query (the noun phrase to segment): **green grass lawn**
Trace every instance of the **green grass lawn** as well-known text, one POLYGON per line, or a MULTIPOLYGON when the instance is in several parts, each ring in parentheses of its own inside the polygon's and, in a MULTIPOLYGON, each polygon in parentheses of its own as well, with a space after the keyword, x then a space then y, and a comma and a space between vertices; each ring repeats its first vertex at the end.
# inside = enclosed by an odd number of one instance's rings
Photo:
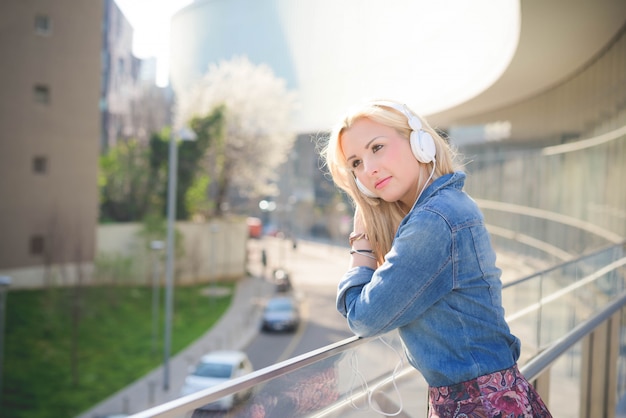
MULTIPOLYGON (((91 287, 37 290, 18 290, 9 292, 6 301, 6 313, 2 392, 0 400, 0 417, 23 418, 29 417, 48 418, 72 418, 160 365, 163 360, 163 289, 160 289, 160 318, 156 343, 153 337, 152 287, 112 287, 91 287)), ((174 309, 171 350, 173 356, 207 331, 220 317, 230 304, 232 293, 222 297, 208 296, 201 291, 209 285, 177 287, 174 293, 174 309)), ((234 284, 219 284, 233 288, 234 284)))

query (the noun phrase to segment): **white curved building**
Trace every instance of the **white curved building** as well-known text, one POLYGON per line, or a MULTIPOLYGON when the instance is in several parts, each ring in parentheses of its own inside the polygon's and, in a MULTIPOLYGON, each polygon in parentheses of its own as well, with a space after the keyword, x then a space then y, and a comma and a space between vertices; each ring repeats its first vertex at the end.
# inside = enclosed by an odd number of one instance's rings
POLYGON ((400 0, 395 1, 325 0, 197 0, 173 16, 171 27, 170 80, 174 92, 184 91, 206 72, 208 65, 237 56, 247 56, 252 63, 269 65, 277 76, 286 80, 288 88, 297 90, 300 105, 295 127, 299 132, 314 132, 325 129, 349 106, 361 100, 374 97, 384 97, 404 100, 419 113, 428 114, 448 108, 477 95, 497 79, 507 67, 516 49, 520 24, 519 0, 488 1, 482 0, 469 3, 463 0, 443 2, 400 0))

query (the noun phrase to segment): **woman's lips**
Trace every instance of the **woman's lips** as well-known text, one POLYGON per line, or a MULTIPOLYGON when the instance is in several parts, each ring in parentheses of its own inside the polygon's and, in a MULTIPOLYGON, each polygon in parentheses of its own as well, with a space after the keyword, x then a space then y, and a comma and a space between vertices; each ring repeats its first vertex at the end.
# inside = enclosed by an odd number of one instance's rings
POLYGON ((375 187, 376 189, 380 189, 384 187, 391 179, 391 177, 387 177, 375 183, 375 187))

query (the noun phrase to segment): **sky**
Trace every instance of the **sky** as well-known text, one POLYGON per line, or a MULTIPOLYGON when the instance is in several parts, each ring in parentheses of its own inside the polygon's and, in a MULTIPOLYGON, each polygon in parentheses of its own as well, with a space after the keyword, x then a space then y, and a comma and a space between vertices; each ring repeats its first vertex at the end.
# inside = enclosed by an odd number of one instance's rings
POLYGON ((169 26, 171 17, 179 10, 191 3, 194 0, 114 0, 134 29, 133 38, 133 54, 140 58, 156 57, 158 65, 157 76, 157 84, 162 86, 167 84, 167 73, 169 65, 169 26))
MULTIPOLYGON (((306 120, 307 115, 314 115, 309 109, 325 109, 325 119, 335 117, 335 110, 371 97, 391 97, 403 100, 407 95, 407 104, 422 115, 435 113, 475 97, 500 77, 512 59, 517 46, 521 21, 519 0, 358 0, 270 0, 281 6, 284 28, 300 81, 298 88, 304 103, 303 119, 298 124, 308 128, 316 125, 318 121, 306 120), (350 81, 335 77, 342 65, 353 65, 355 61, 363 62, 358 73, 350 73, 350 81), (364 89, 373 93, 370 97, 359 97, 364 89), (328 107, 328 98, 332 93, 333 105, 328 107)), ((174 14, 194 0, 115 0, 134 30, 133 52, 140 58, 157 57, 157 85, 167 85, 169 61, 169 21, 174 14)), ((232 1, 231 12, 247 0, 232 1)))

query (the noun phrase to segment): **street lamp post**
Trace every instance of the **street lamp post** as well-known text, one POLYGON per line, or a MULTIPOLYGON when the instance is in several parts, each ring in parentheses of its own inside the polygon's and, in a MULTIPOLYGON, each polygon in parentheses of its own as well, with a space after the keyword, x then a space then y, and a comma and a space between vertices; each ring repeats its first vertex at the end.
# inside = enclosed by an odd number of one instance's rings
POLYGON ((153 256, 154 260, 153 265, 153 279, 152 283, 153 287, 152 298, 152 316, 153 320, 152 335, 152 352, 155 353, 157 346, 158 327, 159 319, 159 271, 160 273, 159 264, 159 252, 165 248, 164 241, 156 240, 151 241, 151 248, 153 251, 153 256))
POLYGON ((11 283, 11 278, 7 276, 0 276, 0 408, 2 403, 2 391, 3 369, 3 357, 5 336, 4 335, 5 314, 6 294, 6 290, 11 283))
POLYGON ((170 137, 169 152, 168 195, 167 210, 166 264, 166 283, 165 306, 164 359, 164 374, 163 389, 167 391, 169 387, 170 374, 169 367, 169 362, 171 346, 171 332, 173 312, 173 286, 174 264, 174 242, 175 230, 174 226, 176 217, 176 199, 177 165, 178 160, 176 138, 183 140, 195 140, 196 137, 194 132, 187 128, 182 128, 176 135, 173 130, 170 137))
MULTIPOLYGON (((217 252, 216 249, 216 244, 217 240, 216 238, 220 228, 217 224, 211 223, 210 227, 211 237, 211 256, 210 258, 211 266, 213 270, 213 274, 211 274, 211 289, 215 290, 218 273, 216 265, 216 260, 215 260, 217 252)), ((215 299, 212 297, 211 302, 215 299)), ((228 252, 228 249, 225 250, 228 252)), ((212 294, 215 295, 215 293, 212 294)))

